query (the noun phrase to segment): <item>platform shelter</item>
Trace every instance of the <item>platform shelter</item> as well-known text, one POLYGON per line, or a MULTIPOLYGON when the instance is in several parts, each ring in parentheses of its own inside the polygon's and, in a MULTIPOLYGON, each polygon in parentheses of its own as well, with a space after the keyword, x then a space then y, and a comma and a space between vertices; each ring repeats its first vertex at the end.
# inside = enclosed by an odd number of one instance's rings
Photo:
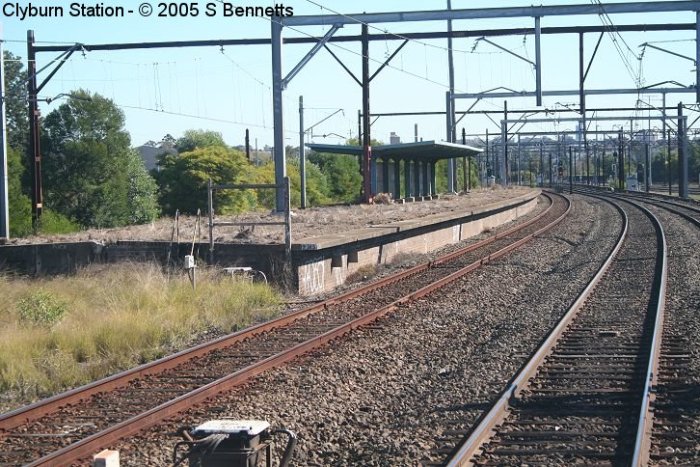
MULTIPOLYGON (((379 193, 392 193, 394 199, 409 198, 419 199, 436 195, 436 163, 442 159, 453 159, 465 157, 473 157, 481 152, 481 149, 459 144, 430 141, 376 146, 371 148, 370 167, 371 187, 372 195, 379 193), (402 191, 401 182, 401 169, 402 165, 404 173, 404 186, 402 191)), ((311 143, 307 147, 317 152, 351 155, 362 157, 362 146, 321 144, 311 143)))

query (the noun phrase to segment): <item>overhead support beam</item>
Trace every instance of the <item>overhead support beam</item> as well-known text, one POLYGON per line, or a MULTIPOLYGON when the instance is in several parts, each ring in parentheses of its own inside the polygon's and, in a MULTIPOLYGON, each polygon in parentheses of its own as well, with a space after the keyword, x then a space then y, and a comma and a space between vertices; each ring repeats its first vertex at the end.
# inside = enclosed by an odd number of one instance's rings
POLYGON ((362 86, 362 83, 342 61, 325 43, 324 47, 330 54, 340 65, 348 74, 358 85, 362 86))
MULTIPOLYGON (((482 41, 487 43, 495 47, 500 50, 509 54, 519 59, 528 63, 534 67, 537 67, 536 63, 516 53, 511 50, 496 43, 490 40, 485 37, 481 37, 476 40, 478 41, 482 41)), ((536 24, 538 23, 539 18, 536 18, 536 24)), ((537 32, 537 26, 536 29, 537 32)))
POLYGON ((538 15, 535 19, 535 48, 536 62, 535 66, 536 80, 536 106, 542 106, 542 73, 541 50, 541 20, 538 15))
POLYGON ((660 47, 653 45, 649 43, 645 43, 641 46, 654 49, 674 56, 693 62, 695 64, 697 63, 695 58, 689 57, 673 51, 660 47))
POLYGON ((601 32, 600 34, 592 55, 589 62, 585 72, 583 76, 583 81, 585 82, 594 60, 605 33, 601 32))
MULTIPOLYGON (((468 99, 485 98, 505 98, 528 97, 536 96, 536 92, 530 91, 510 91, 508 92, 492 92, 470 93, 456 93, 454 98, 464 98, 468 99)), ((634 88, 624 88, 622 89, 591 89, 585 90, 585 95, 602 95, 625 94, 639 94, 641 90, 634 88)), ((654 88, 644 89, 645 94, 655 93, 664 94, 662 93, 675 94, 687 93, 696 91, 696 86, 689 86, 678 88, 654 88)), ((554 90, 552 91, 543 91, 542 96, 579 96, 579 90, 554 90)))
MULTIPOLYGON (((655 116, 649 115, 651 116, 620 116, 598 117, 591 118, 591 121, 623 121, 627 122, 632 121, 664 120, 664 115, 659 115, 655 116)), ((551 118, 553 119, 539 118, 527 119, 525 123, 549 123, 572 122, 580 122, 582 119, 575 117, 565 118, 551 118)), ((518 123, 523 121, 523 117, 520 118, 507 120, 506 123, 514 123, 513 127, 518 123)))
POLYGON ((343 25, 334 24, 331 28, 313 47, 288 74, 282 81, 283 90, 285 89, 291 81, 311 59, 328 41, 343 25))
MULTIPOLYGON (((283 17, 278 20, 285 26, 304 26, 333 24, 384 23, 423 21, 439 21, 471 19, 561 16, 586 15, 598 15, 601 11, 601 7, 594 4, 579 4, 574 5, 486 8, 450 10, 436 10, 405 12, 364 13, 341 15, 319 15, 283 17)), ((606 3, 605 12, 610 15, 616 14, 687 11, 700 11, 700 1, 656 1, 652 2, 606 3)))
POLYGON ((409 41, 408 40, 404 40, 404 41, 382 64, 369 78, 370 83, 382 70, 383 70, 400 51, 409 41))

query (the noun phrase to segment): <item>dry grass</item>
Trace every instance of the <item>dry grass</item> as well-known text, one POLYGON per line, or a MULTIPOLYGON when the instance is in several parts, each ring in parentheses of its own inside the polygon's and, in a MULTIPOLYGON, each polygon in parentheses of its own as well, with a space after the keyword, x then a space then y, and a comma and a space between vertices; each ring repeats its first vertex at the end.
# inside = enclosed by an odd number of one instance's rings
POLYGON ((235 279, 204 270, 199 272, 196 292, 184 276, 169 277, 155 265, 123 264, 87 268, 75 276, 33 280, 5 276, 0 278, 0 294, 4 299, 0 305, 0 390, 18 394, 24 399, 45 395, 94 380, 165 355, 192 342, 193 337, 213 329, 231 331, 274 316, 281 298, 266 285, 252 283, 243 279, 235 279))

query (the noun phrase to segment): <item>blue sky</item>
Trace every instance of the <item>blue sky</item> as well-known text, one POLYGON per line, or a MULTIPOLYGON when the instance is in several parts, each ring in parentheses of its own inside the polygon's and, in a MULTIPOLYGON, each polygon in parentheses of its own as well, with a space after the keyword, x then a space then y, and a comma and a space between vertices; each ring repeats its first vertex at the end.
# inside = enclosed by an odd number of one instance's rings
MULTIPOLYGON (((220 131, 229 144, 242 144, 246 127, 261 147, 272 142, 272 122, 270 46, 229 46, 220 51, 219 47, 137 51, 75 53, 41 93, 44 98, 82 88, 107 96, 124 110, 134 146, 163 137, 167 132, 177 137, 190 127, 220 131)), ((20 19, 2 17, 5 48, 26 59, 26 30, 34 29, 38 43, 109 43, 270 37, 270 21, 263 18, 232 18, 200 16, 196 18, 143 18, 135 14, 125 18, 102 18, 20 19)), ((322 50, 292 82, 284 94, 285 136, 287 144, 298 145, 298 97, 303 94, 306 108, 305 121, 307 128, 339 109, 344 109, 313 129, 314 142, 339 143, 342 137, 356 136, 361 89, 326 52, 322 50)), ((371 83, 372 112, 443 111, 448 80, 446 39, 425 41, 411 41, 385 70, 371 83)), ((647 85, 674 79, 687 86, 695 83, 694 63, 648 48, 641 61, 631 53, 639 54, 641 43, 649 42, 692 57, 695 52, 694 31, 670 33, 624 33, 623 37, 631 52, 616 38, 633 69, 628 71, 609 34, 605 36, 586 83, 588 88, 634 88, 636 77, 647 85)), ((534 71, 530 65, 483 42, 476 46, 472 38, 454 40, 455 84, 456 92, 477 92, 501 86, 519 90, 534 90, 534 71)), ((543 36, 543 89, 576 89, 578 85, 578 37, 574 35, 543 36)), ((444 9, 447 1, 387 0, 381 1, 289 0, 283 4, 294 8, 294 15, 369 12, 444 9)), ((421 138, 441 140, 445 137, 444 117, 381 117, 372 128, 374 138, 387 142, 393 130, 406 142, 413 139, 413 125, 417 122, 421 138)), ((612 15, 615 24, 695 22, 694 12, 650 15, 612 15)), ((455 21, 453 29, 483 29, 534 26, 531 18, 501 20, 455 21)), ((446 22, 377 24, 378 29, 393 33, 445 30, 446 22)), ((534 36, 493 38, 508 49, 534 60, 534 36)), ((356 75, 361 74, 360 44, 330 45, 356 75)), ((504 6, 529 6, 533 2, 515 1, 452 0, 453 9, 504 6)), ((399 45, 400 41, 374 42, 369 46, 373 70, 399 45)), ((542 26, 602 24, 598 16, 560 18, 544 17, 542 26)), ((459 123, 470 133, 496 132, 495 125, 482 116, 471 116, 459 123)), ((284 71, 289 71, 306 52, 311 45, 286 45, 283 51, 284 71)), ((588 108, 614 105, 635 106, 636 96, 588 98, 588 108)), ((301 33, 285 29, 284 36, 323 35, 328 27, 300 27, 301 33)), ((552 109, 577 102, 576 97, 545 98, 544 105, 552 109)), ((509 100, 509 109, 535 108, 534 97, 509 100)), ((503 108, 503 99, 481 101, 476 109, 497 110, 503 108)), ((694 94, 670 96, 668 105, 694 101, 694 94)), ((105 4, 136 9, 140 1, 105 2, 105 4)), ((598 37, 588 33, 585 46, 589 58, 598 37)), ((41 53, 37 59, 40 68, 56 56, 52 53, 41 53)), ((237 5, 267 6, 275 3, 263 0, 238 2, 237 5)), ((360 25, 345 26, 338 34, 359 34, 360 25)), ((583 4, 587 1, 546 1, 542 5, 583 4)), ((654 106, 661 106, 659 95, 640 96, 654 106)), ((40 105, 43 115, 51 111, 61 101, 40 105)), ((528 130, 553 129, 552 124, 529 125, 528 130)), ((68 7, 70 3, 57 0, 41 3, 68 7)), ((472 101, 458 101, 457 109, 466 109, 472 101)), ((574 128, 573 124, 560 123, 558 129, 574 128)), ((203 10, 206 1, 197 2, 203 10)))

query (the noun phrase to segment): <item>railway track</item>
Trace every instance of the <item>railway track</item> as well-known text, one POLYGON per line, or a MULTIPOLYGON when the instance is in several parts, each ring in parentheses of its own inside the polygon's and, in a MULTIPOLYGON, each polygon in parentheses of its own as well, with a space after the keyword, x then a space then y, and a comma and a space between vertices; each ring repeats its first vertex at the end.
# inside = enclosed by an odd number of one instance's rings
POLYGON ((546 195, 551 202, 550 208, 527 222, 426 264, 418 266, 313 306, 220 339, 14 411, 0 417, 0 465, 65 465, 90 455, 118 440, 129 436, 212 396, 230 389, 269 369, 282 364, 304 353, 319 347, 357 327, 367 324, 391 311, 401 304, 420 297, 509 252, 560 222, 569 211, 571 205, 566 198, 556 195, 546 195))
POLYGON ((700 209, 693 206, 668 200, 650 199, 641 195, 631 195, 636 199, 646 204, 674 214, 693 226, 694 230, 669 233, 672 249, 676 250, 676 257, 671 258, 670 271, 676 270, 676 286, 670 289, 670 296, 674 298, 669 304, 667 312, 668 325, 663 330, 662 347, 654 405, 654 423, 651 436, 650 465, 697 465, 700 460, 700 450, 698 444, 700 429, 700 393, 698 389, 698 373, 693 368, 693 349, 695 345, 690 334, 695 321, 691 318, 700 305, 696 298, 693 306, 693 289, 697 287, 692 278, 692 272, 684 270, 700 235, 700 209))
POLYGON ((657 384, 666 280, 666 242, 661 225, 652 213, 635 202, 615 203, 626 218, 625 226, 608 260, 529 361, 511 381, 492 408, 482 416, 477 426, 449 456, 446 465, 570 465, 576 463, 590 465, 646 465, 651 447, 653 387, 657 384))

